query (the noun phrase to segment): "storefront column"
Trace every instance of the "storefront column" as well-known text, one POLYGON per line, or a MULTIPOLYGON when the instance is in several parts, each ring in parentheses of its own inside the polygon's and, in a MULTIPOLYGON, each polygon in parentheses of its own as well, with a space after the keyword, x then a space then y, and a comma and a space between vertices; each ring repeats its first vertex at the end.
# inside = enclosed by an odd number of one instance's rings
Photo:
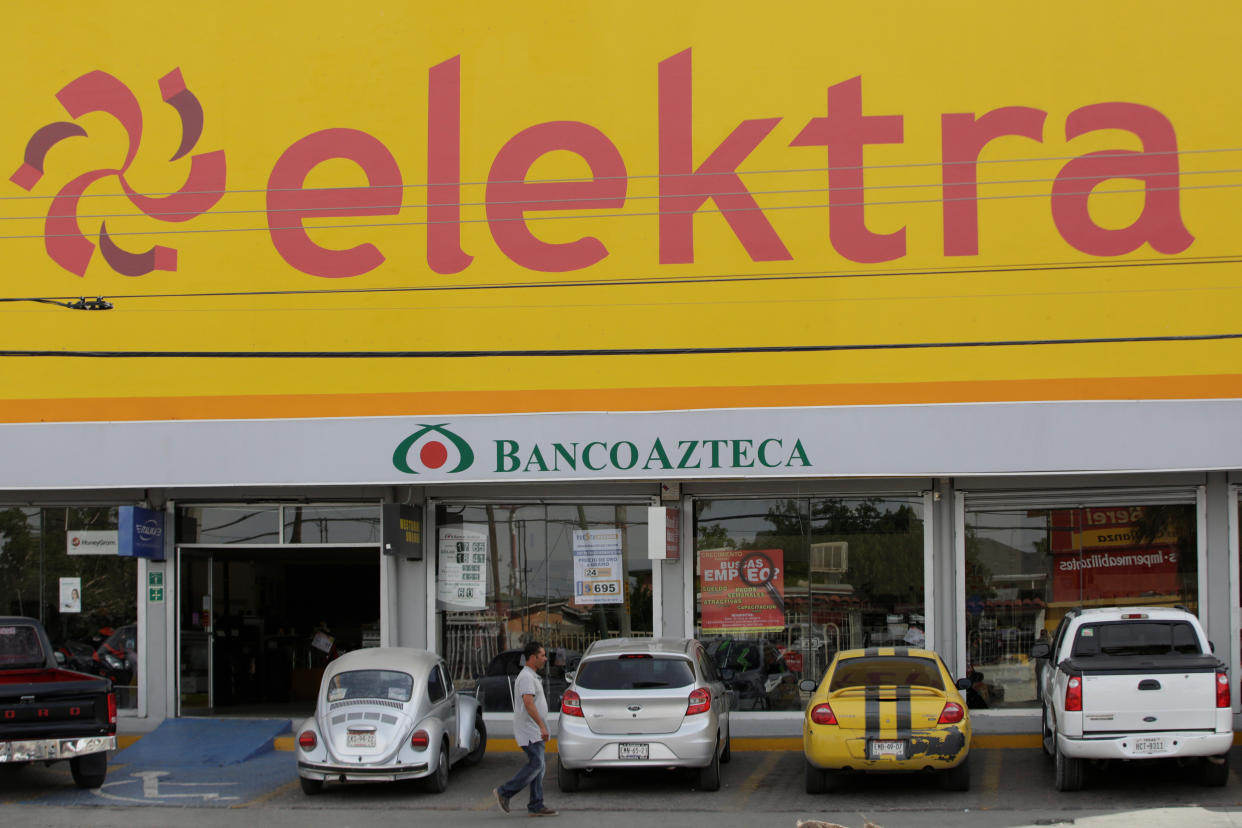
POLYGON ((1202 498, 1205 515, 1203 540, 1200 544, 1200 619, 1205 625, 1209 639, 1214 643, 1218 657, 1223 661, 1232 665, 1237 647, 1237 631, 1232 629, 1231 616, 1237 593, 1237 585, 1233 583, 1231 560, 1234 553, 1229 535, 1230 510, 1237 508, 1230 498, 1227 474, 1223 472, 1212 472, 1207 474, 1202 498))
POLYGON ((933 483, 933 508, 932 513, 933 549, 932 594, 926 597, 929 603, 929 615, 934 615, 932 647, 941 655, 954 678, 965 675, 963 618, 960 610, 964 603, 964 579, 961 571, 963 547, 958 549, 963 540, 957 537, 960 512, 958 495, 950 478, 938 478, 933 483))

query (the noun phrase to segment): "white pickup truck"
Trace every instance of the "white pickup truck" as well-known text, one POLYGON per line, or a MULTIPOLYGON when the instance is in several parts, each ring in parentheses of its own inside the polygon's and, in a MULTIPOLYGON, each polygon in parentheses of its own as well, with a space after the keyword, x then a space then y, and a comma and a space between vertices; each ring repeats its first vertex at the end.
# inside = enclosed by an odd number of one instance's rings
POLYGON ((1050 643, 1036 642, 1030 655, 1038 661, 1038 679, 1043 711, 1043 742, 1045 751, 1055 758, 1055 781, 1058 791, 1080 790, 1084 782, 1084 763, 1090 760, 1172 758, 1201 762, 1203 783, 1224 786, 1229 773, 1229 751, 1233 743, 1231 696, 1227 668, 1214 655, 1197 617, 1181 608, 1155 607, 1119 607, 1115 608, 1072 610, 1064 617, 1050 643))

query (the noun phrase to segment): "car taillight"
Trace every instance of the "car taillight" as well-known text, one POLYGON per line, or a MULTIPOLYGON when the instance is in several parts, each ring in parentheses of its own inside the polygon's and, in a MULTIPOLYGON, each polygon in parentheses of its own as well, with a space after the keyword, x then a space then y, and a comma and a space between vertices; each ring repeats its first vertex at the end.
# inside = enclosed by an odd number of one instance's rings
MULTIPOLYGON (((107 693, 107 705, 108 719, 110 724, 115 725, 117 724, 117 701, 115 693, 107 693)), ((1226 695, 1228 695, 1227 687, 1226 689, 1226 695)))
POLYGON ((580 695, 575 691, 571 689, 566 691, 562 696, 561 703, 561 714, 574 717, 584 717, 581 707, 581 702, 580 695))
POLYGON ((1077 677, 1070 677, 1067 684, 1064 707, 1066 711, 1082 711, 1083 707, 1083 698, 1081 680, 1077 677))
POLYGON ((816 705, 811 711, 811 719, 813 723, 823 725, 838 725, 834 712, 827 702, 816 705))
POLYGON ((708 712, 711 707, 711 698, 710 691, 705 688, 699 688, 689 693, 686 715, 693 715, 708 712))
POLYGON ((1231 692, 1228 675, 1225 671, 1218 671, 1216 674, 1216 708, 1231 708, 1231 692))
POLYGON ((410 743, 412 748, 421 750, 426 748, 429 745, 430 739, 428 732, 424 730, 416 730, 411 736, 410 743))
POLYGON ((313 731, 307 730, 300 733, 298 739, 298 744, 301 749, 308 752, 315 749, 317 745, 317 737, 313 731))
POLYGON ((952 724, 961 722, 964 717, 964 711, 961 705, 954 702, 947 702, 944 707, 938 720, 938 724, 952 724))

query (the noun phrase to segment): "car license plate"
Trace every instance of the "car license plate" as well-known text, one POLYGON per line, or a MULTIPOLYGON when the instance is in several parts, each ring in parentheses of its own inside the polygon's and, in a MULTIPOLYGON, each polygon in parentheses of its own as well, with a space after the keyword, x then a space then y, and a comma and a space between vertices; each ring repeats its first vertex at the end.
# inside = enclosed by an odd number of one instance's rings
POLYGON ((871 740, 868 746, 868 758, 875 759, 886 757, 901 759, 905 758, 906 750, 906 742, 899 740, 891 740, 887 741, 877 740, 871 740))
POLYGON ((347 735, 347 747, 354 748, 372 748, 376 747, 376 734, 373 732, 349 732, 347 735))
POLYGON ((649 745, 636 743, 621 743, 619 746, 619 759, 624 760, 645 760, 649 759, 649 745))
POLYGON ((1162 737, 1142 737, 1134 739, 1134 753, 1153 755, 1167 752, 1169 749, 1168 741, 1162 737))

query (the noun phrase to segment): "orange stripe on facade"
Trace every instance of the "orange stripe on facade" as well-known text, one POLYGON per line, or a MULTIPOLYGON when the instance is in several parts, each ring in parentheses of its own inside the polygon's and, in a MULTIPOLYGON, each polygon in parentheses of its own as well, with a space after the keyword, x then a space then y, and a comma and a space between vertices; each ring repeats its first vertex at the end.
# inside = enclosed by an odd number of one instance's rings
POLYGON ((242 395, 9 400, 0 402, 0 423, 215 419, 266 419, 419 415, 423 416, 578 411, 652 411, 694 409, 1037 401, 1222 399, 1242 397, 1242 374, 1191 376, 1078 378, 1069 379, 716 387, 512 390, 300 395, 242 395))

